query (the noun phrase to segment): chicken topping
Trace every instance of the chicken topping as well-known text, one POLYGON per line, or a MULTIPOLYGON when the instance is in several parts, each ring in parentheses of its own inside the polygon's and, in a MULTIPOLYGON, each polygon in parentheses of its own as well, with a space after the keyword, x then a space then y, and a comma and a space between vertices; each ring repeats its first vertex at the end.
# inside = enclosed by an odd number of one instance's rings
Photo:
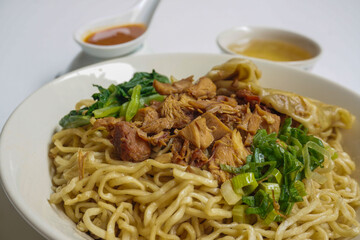
POLYGON ((211 79, 204 77, 205 78, 201 78, 198 83, 192 86, 188 89, 188 93, 193 96, 197 98, 212 98, 216 96, 216 86, 212 81, 211 79))
POLYGON ((220 164, 224 164, 229 165, 234 167, 243 165, 244 161, 237 156, 236 152, 233 146, 233 142, 230 134, 228 134, 216 142, 215 143, 213 153, 210 159, 209 160, 209 171, 217 178, 219 182, 223 182, 229 178, 231 177, 230 173, 220 170, 220 164))
POLYGON ((182 128, 184 127, 191 122, 192 118, 193 117, 189 114, 185 114, 190 111, 189 110, 187 105, 188 104, 183 102, 179 101, 179 97, 171 95, 167 97, 163 103, 161 110, 161 115, 165 118, 169 119, 169 121, 173 122, 173 127, 176 128, 182 128))
POLYGON ((193 78, 192 76, 176 82, 172 84, 164 83, 154 80, 153 85, 153 86, 159 94, 165 95, 169 95, 182 92, 192 86, 193 86, 192 81, 193 83, 193 78))
POLYGON ((207 127, 206 123, 206 119, 201 117, 199 117, 194 120, 188 125, 180 131, 179 130, 179 134, 190 142, 196 147, 199 148, 204 149, 210 146, 211 143, 213 142, 214 138, 211 132, 213 132, 207 127))
POLYGON ((217 140, 225 136, 226 134, 231 133, 231 130, 218 119, 214 114, 207 112, 206 113, 202 115, 202 118, 206 119, 206 124, 208 128, 212 130, 212 132, 211 132, 214 139, 215 140, 217 140))
POLYGON ((94 124, 94 128, 105 127, 109 133, 109 137, 114 146, 115 152, 121 160, 138 162, 153 156, 161 162, 170 162, 187 166, 196 166, 210 171, 220 184, 233 176, 229 173, 221 170, 221 164, 239 167, 246 163, 246 158, 251 152, 250 146, 256 133, 260 129, 266 129, 268 133, 279 131, 280 117, 269 109, 260 104, 259 97, 247 90, 239 91, 229 96, 216 95, 216 86, 209 78, 203 77, 194 85, 193 78, 190 77, 171 84, 154 81, 154 87, 160 94, 167 95, 163 103, 155 102, 148 106, 139 110, 131 123, 126 122, 112 117, 97 120, 94 124), (162 154, 158 154, 160 150, 162 154))
POLYGON ((139 137, 136 127, 130 123, 122 121, 114 125, 114 129, 112 135, 112 141, 116 152, 120 157, 124 161, 130 161, 139 162, 149 158, 151 153, 150 144, 145 140, 139 137))

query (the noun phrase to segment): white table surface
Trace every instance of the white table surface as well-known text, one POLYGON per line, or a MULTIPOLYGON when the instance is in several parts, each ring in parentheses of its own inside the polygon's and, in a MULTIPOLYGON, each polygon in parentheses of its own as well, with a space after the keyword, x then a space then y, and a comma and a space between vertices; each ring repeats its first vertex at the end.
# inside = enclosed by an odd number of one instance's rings
MULTIPOLYGON (((278 0, 273 1, 265 0, 252 1, 241 0, 162 0, 153 19, 143 52, 163 53, 186 52, 221 53, 215 40, 218 33, 231 27, 244 25, 277 27, 298 32, 312 38, 322 46, 323 54, 312 72, 330 79, 360 94, 360 1, 356 0, 339 1, 335 0, 300 0, 296 1, 278 0)), ((0 0, 0 129, 2 129, 7 119, 19 104, 34 91, 61 74, 103 60, 90 57, 84 54, 72 39, 72 34, 77 27, 99 17, 120 14, 128 10, 139 1, 135 0, 76 0, 60 0, 56 1, 40 0, 27 1, 13 0, 0 0)), ((27 224, 14 209, 2 190, 0 190, 0 239, 43 239, 40 235, 27 224)))

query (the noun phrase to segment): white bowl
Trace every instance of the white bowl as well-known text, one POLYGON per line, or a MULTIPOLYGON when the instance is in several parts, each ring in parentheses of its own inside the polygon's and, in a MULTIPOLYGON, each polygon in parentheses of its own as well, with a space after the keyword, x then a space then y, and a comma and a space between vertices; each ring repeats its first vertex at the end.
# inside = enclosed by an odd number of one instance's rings
MULTIPOLYGON (((226 30, 218 35, 217 40, 218 45, 223 51, 228 53, 233 54, 239 55, 245 58, 254 59, 254 58, 239 54, 233 51, 229 47, 229 45, 234 44, 243 44, 247 43, 251 39, 274 40, 290 43, 295 45, 303 49, 308 51, 312 56, 312 58, 306 60, 296 61, 287 61, 279 62, 271 61, 276 63, 288 66, 297 67, 304 70, 311 70, 315 64, 319 57, 321 53, 321 49, 319 45, 313 40, 305 36, 289 31, 274 28, 262 27, 240 26, 241 27, 236 27, 226 30)), ((262 60, 265 61, 269 61, 271 60, 262 60)))
MULTIPOLYGON (((48 152, 52 134, 59 127, 58 122, 63 115, 67 114, 78 100, 90 97, 96 90, 91 84, 98 84, 108 87, 114 80, 123 81, 129 80, 135 71, 150 71, 154 69, 158 72, 168 76, 172 75, 179 79, 192 75, 197 78, 205 74, 214 66, 223 63, 234 56, 226 54, 219 55, 211 54, 160 54, 156 55, 145 55, 128 57, 104 62, 78 70, 60 77, 44 86, 29 97, 14 111, 4 127, 0 139, 0 173, 2 183, 11 202, 23 217, 38 231, 47 238, 64 240, 69 239, 77 240, 91 238, 77 230, 75 224, 57 207, 49 204, 48 200, 52 190, 50 167, 48 152)), ((263 73, 261 82, 264 86, 293 91, 304 95, 322 100, 328 103, 339 105, 348 109, 359 119, 360 115, 360 96, 357 94, 321 77, 306 72, 291 68, 286 68, 280 65, 262 61, 254 61, 263 73)), ((344 132, 344 148, 360 165, 360 149, 357 144, 360 137, 359 123, 357 120, 354 128, 344 132)), ((358 181, 360 174, 356 174, 358 181)))

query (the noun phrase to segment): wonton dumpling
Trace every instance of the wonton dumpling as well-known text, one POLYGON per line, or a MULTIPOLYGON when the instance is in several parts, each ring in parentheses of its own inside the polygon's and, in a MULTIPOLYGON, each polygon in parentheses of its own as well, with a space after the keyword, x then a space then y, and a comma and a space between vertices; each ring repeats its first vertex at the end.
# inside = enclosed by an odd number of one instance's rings
POLYGON ((337 106, 326 104, 317 100, 301 96, 293 93, 272 89, 263 89, 259 95, 262 103, 273 108, 277 111, 291 117, 305 126, 309 131, 309 133, 317 135, 334 127, 345 128, 350 129, 354 120, 354 116, 347 110, 337 106))
POLYGON ((213 80, 215 83, 220 80, 224 80, 229 79, 233 80, 236 79, 244 83, 257 83, 261 76, 261 72, 253 62, 247 59, 234 58, 221 65, 216 66, 212 68, 212 69, 206 76, 213 80))
POLYGON ((259 78, 261 77, 261 73, 254 63, 249 60, 234 58, 223 64, 213 68, 206 76, 213 80, 218 89, 218 94, 226 94, 228 95, 235 92, 240 89, 248 89, 253 93, 259 95, 261 103, 262 103, 272 108, 281 113, 286 114, 302 124, 309 129, 309 133, 317 135, 334 127, 345 128, 351 128, 355 118, 349 111, 340 107, 323 103, 317 100, 301 96, 297 94, 280 90, 262 88, 259 84, 259 78))

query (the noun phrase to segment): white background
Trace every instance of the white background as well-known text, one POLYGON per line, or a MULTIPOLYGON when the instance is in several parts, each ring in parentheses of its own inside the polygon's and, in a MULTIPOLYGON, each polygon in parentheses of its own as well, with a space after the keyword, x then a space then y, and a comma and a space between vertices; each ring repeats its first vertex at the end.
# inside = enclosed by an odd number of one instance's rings
MULTIPOLYGON (((360 1, 354 0, 339 1, 333 0, 299 0, 295 1, 279 0, 272 1, 268 0, 162 0, 153 19, 143 52, 163 53, 184 52, 221 53, 215 41, 218 33, 231 27, 244 25, 277 27, 301 33, 317 41, 323 49, 323 54, 312 72, 339 83, 360 94, 360 1)), ((75 29, 91 20, 106 16, 120 14, 129 10, 138 0, 76 0, 59 0, 55 1, 41 0, 24 1, 16 0, 0 0, 0 130, 13 110, 27 97, 36 90, 59 75, 102 60, 86 56, 71 38, 75 29)), ((13 209, 2 190, 0 190, 0 239, 41 239, 40 235, 21 219, 20 215, 13 209)))

